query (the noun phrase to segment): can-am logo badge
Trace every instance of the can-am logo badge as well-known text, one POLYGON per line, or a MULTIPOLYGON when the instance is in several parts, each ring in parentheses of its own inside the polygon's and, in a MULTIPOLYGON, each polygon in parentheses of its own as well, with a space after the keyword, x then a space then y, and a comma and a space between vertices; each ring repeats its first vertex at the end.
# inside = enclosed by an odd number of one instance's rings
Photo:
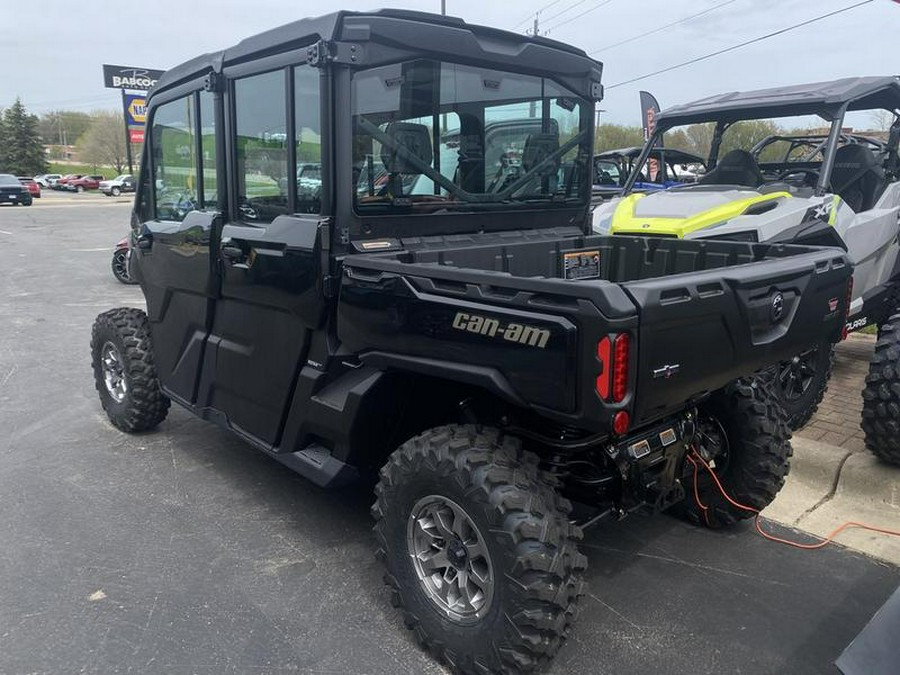
POLYGON ((829 300, 829 312, 833 312, 837 311, 839 303, 839 301, 837 298, 833 298, 829 300))
POLYGON ((461 312, 457 312, 451 324, 454 329, 477 334, 492 338, 502 339, 507 341, 542 349, 546 347, 551 335, 550 330, 511 322, 505 325, 498 320, 494 318, 461 312))
POLYGON ((784 298, 782 292, 777 292, 772 299, 770 313, 773 323, 778 321, 784 316, 784 298))

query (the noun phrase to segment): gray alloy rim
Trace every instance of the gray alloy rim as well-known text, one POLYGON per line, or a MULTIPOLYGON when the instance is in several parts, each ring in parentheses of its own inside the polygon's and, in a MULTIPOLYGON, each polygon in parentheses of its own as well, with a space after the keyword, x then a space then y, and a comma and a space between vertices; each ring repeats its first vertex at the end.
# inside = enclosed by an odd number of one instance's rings
POLYGON ((816 374, 816 361, 819 349, 814 348, 794 357, 789 361, 783 364, 779 373, 779 384, 785 400, 796 401, 803 397, 809 389, 816 374))
POLYGON ((124 364, 118 349, 112 342, 108 341, 104 343, 101 352, 101 366, 105 385, 108 393, 113 400, 120 404, 125 399, 128 389, 124 368, 124 364))
POLYGON ((494 576, 490 556, 484 539, 473 521, 461 506, 446 497, 430 495, 419 500, 412 509, 407 528, 407 545, 412 564, 422 588, 439 611, 449 619, 459 624, 471 624, 483 618, 490 608, 494 592, 494 576))

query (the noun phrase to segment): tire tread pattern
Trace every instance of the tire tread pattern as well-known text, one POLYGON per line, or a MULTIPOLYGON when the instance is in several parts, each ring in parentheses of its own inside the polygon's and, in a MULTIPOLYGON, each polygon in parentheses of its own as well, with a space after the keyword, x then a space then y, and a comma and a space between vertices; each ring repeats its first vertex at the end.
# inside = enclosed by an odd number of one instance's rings
POLYGON ((95 321, 92 329, 91 348, 96 389, 100 395, 101 403, 110 420, 117 428, 130 433, 151 430, 164 420, 170 406, 170 399, 161 391, 153 355, 149 321, 143 310, 132 308, 116 308, 100 314, 95 321), (129 388, 125 401, 119 405, 108 395, 99 362, 101 347, 107 340, 118 344, 124 363, 129 388))
POLYGON ((863 402, 861 425, 864 433, 866 447, 880 459, 891 464, 900 465, 900 307, 888 319, 879 326, 878 337, 865 381, 865 386, 862 392, 863 402))
POLYGON ((568 634, 583 587, 582 574, 588 563, 576 546, 583 533, 568 520, 572 504, 558 494, 555 479, 539 470, 537 456, 522 450, 520 440, 490 428, 451 425, 431 429, 411 439, 393 453, 382 470, 372 511, 376 521, 377 555, 387 566, 386 582, 391 589, 392 603, 403 611, 404 621, 422 647, 457 673, 472 674, 532 672, 546 664, 559 649, 568 634), (496 515, 501 526, 490 531, 495 538, 500 531, 514 551, 515 561, 503 579, 513 600, 506 605, 503 634, 494 636, 491 653, 473 654, 445 643, 437 630, 432 633, 423 617, 416 615, 404 596, 422 591, 402 587, 392 566, 406 551, 390 555, 387 516, 396 487, 421 471, 438 472, 448 480, 455 480, 471 499, 496 515))

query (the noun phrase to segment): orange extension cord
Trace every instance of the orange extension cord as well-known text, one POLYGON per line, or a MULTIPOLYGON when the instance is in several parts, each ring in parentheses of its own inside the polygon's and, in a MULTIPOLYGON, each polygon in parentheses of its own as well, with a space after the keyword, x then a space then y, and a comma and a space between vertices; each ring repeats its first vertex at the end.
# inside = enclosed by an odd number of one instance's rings
POLYGON ((705 519, 708 525, 708 507, 700 500, 697 482, 697 476, 699 471, 698 462, 708 471, 723 497, 731 504, 737 508, 756 514, 755 525, 757 532, 766 539, 775 542, 801 549, 810 550, 820 549, 832 542, 835 537, 846 529, 857 528, 888 535, 900 537, 900 531, 876 527, 862 523, 849 521, 843 523, 824 538, 818 537, 821 541, 811 544, 798 543, 769 534, 762 529, 760 521, 760 511, 737 502, 728 495, 713 470, 693 448, 687 458, 694 468, 693 477, 693 484, 694 498, 702 510, 705 519))

